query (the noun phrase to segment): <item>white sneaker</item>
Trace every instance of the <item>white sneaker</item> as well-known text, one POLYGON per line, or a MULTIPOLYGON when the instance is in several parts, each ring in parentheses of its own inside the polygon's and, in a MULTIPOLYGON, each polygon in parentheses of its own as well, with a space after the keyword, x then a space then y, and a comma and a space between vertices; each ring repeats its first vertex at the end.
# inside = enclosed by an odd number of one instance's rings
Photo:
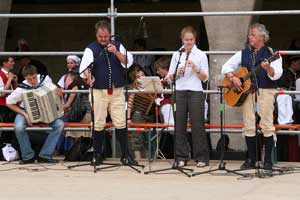
POLYGON ((208 166, 208 163, 203 162, 199 161, 199 163, 198 161, 196 165, 199 169, 200 168, 208 166))
POLYGON ((180 167, 184 167, 185 166, 185 162, 183 161, 179 161, 177 166, 180 167))

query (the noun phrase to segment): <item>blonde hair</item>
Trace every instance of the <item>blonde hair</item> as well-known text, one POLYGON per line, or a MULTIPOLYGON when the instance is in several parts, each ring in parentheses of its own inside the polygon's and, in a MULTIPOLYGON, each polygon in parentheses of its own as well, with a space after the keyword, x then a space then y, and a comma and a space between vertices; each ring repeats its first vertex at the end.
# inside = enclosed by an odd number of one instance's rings
POLYGON ((192 33, 195 38, 197 37, 197 34, 195 29, 191 26, 187 26, 185 27, 181 30, 181 34, 180 35, 181 39, 184 37, 185 33, 192 33))

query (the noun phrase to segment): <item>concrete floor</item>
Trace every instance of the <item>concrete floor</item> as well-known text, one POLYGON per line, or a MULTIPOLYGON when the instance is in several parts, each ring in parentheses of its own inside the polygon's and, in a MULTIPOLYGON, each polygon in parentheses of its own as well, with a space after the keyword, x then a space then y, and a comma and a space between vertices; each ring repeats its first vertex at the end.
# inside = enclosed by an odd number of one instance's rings
MULTIPOLYGON (((229 174, 224 174, 222 170, 212 174, 206 174, 189 178, 182 174, 174 170, 149 175, 139 174, 127 167, 105 170, 94 173, 91 166, 80 167, 70 170, 66 167, 75 163, 61 163, 54 165, 46 165, 35 164, 23 166, 18 165, 17 162, 10 163, 0 162, 0 199, 18 200, 35 199, 62 199, 83 200, 104 199, 141 200, 168 199, 172 200, 187 199, 205 199, 209 200, 226 199, 252 200, 259 199, 263 200, 276 199, 287 199, 291 200, 300 199, 300 174, 296 173, 275 176, 270 178, 252 178, 242 179, 237 176, 229 174)), ((170 166, 170 161, 159 161, 151 165, 151 169, 159 169, 170 166)), ((241 162, 232 161, 228 161, 227 169, 235 169, 240 166, 241 162)), ((300 163, 279 163, 278 166, 289 166, 300 167, 300 163)), ((197 172, 209 169, 208 167, 200 170, 191 162, 188 167, 192 168, 197 172)), ((149 165, 146 161, 142 163, 146 165, 145 171, 149 171, 149 165)), ((211 166, 218 166, 218 161, 212 161, 211 166)), ((254 176, 254 171, 247 171, 254 176)))

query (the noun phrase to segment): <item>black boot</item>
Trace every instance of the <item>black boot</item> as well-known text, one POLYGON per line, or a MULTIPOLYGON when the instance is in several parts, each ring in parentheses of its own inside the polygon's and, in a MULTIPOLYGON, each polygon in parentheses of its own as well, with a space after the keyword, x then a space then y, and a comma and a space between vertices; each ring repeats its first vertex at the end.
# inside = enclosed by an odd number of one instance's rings
POLYGON ((264 137, 265 152, 263 168, 266 170, 272 170, 272 150, 274 145, 273 136, 269 136, 271 137, 264 137))
POLYGON ((138 165, 138 162, 134 160, 132 156, 129 154, 128 141, 128 137, 127 133, 126 128, 122 129, 115 129, 116 133, 116 137, 120 144, 122 156, 121 154, 121 163, 124 165, 138 165))
POLYGON ((95 150, 94 148, 95 153, 95 157, 93 158, 92 163, 94 165, 99 165, 103 163, 102 153, 102 149, 105 133, 104 131, 94 131, 93 134, 93 143, 95 150))
POLYGON ((249 137, 245 136, 246 143, 247 145, 248 153, 248 157, 244 163, 242 164, 240 168, 243 169, 251 169, 255 168, 256 158, 256 139, 255 135, 254 137, 249 137))

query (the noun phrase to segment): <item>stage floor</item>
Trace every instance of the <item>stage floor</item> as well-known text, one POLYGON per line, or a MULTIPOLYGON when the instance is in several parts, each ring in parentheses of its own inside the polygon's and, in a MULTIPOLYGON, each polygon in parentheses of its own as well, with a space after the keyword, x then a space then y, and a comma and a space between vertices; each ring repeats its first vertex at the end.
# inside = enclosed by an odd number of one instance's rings
MULTIPOLYGON (((235 175, 227 174, 223 171, 218 171, 211 174, 205 174, 189 178, 179 172, 174 170, 147 175, 137 173, 128 167, 123 167, 105 170, 94 173, 92 166, 87 166, 71 169, 67 169, 67 165, 72 165, 77 163, 63 162, 53 165, 43 164, 19 165, 15 162, 9 163, 1 162, 0 173, 0 199, 7 199, 11 200, 20 199, 41 199, 45 200, 50 199, 89 200, 97 199, 106 200, 106 199, 139 200, 147 200, 162 199, 167 200, 190 199, 194 200, 203 199, 210 200, 225 199, 253 200, 258 199, 262 200, 275 199, 287 199, 291 200, 300 199, 300 163, 280 163, 275 166, 296 168, 294 173, 274 176, 270 178, 241 178, 235 175)), ((171 160, 156 161, 150 165, 152 169, 158 169, 165 168, 170 166, 171 160)), ((234 169, 238 168, 242 162, 234 161, 227 161, 227 169, 234 169)), ((209 167, 200 169, 195 167, 194 163, 190 161, 189 166, 197 172, 208 170, 209 167)), ((214 166, 214 169, 218 167, 218 161, 211 161, 210 167, 214 166)), ((146 166, 144 171, 149 171, 149 163, 145 161, 141 162, 146 166)), ((254 175, 254 170, 248 172, 248 174, 254 175)), ((110 162, 118 162, 115 160, 110 160, 110 162)))

